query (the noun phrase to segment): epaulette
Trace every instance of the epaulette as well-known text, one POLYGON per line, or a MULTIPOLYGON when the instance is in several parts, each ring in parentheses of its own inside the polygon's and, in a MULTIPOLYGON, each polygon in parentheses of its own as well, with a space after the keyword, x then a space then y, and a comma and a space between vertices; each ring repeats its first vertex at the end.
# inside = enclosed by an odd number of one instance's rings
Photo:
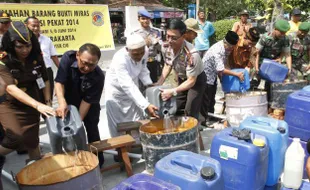
POLYGON ((7 52, 3 51, 1 51, 0 54, 0 60, 1 60, 7 56, 7 52))

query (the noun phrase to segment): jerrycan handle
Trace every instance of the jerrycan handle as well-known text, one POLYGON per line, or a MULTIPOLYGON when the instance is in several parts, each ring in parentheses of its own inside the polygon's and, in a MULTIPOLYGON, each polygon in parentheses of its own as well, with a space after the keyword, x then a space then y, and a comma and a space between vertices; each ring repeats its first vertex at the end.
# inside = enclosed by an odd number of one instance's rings
POLYGON ((252 120, 253 123, 260 125, 264 125, 271 126, 269 122, 256 120, 252 120))
POLYGON ((171 163, 187 169, 191 170, 191 172, 196 174, 197 172, 198 174, 198 169, 192 164, 190 164, 184 163, 179 160, 175 158, 171 160, 171 163))

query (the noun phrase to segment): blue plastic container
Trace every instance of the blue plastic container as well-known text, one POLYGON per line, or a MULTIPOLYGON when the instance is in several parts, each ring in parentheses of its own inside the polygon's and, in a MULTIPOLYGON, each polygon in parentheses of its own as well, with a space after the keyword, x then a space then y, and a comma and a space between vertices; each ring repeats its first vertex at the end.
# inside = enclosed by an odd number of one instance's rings
POLYGON ((259 74, 261 77, 261 78, 271 82, 282 82, 284 81, 286 77, 288 72, 288 68, 285 66, 275 61, 268 59, 263 59, 263 61, 260 67, 259 74))
POLYGON ((175 185, 156 178, 152 176, 145 174, 137 174, 133 176, 132 176, 121 183, 112 189, 113 190, 181 190, 181 188, 175 185))
POLYGON ((310 121, 310 114, 309 110, 310 106, 310 86, 306 86, 308 87, 305 87, 301 90, 293 93, 288 96, 286 103, 286 107, 285 120, 287 123, 289 127, 289 136, 292 137, 300 138, 301 140, 306 141, 310 138, 310 129, 309 125, 310 121))
POLYGON ((288 146, 288 127, 287 122, 271 118, 255 116, 251 116, 246 118, 240 125, 240 128, 248 128, 253 132, 257 134, 265 136, 268 142, 269 148, 269 153, 268 172, 266 186, 273 186, 278 183, 279 178, 282 172, 284 167, 284 163, 285 153, 288 146))
POLYGON ((211 146, 211 157, 219 161, 221 165, 223 173, 225 188, 225 190, 263 190, 265 186, 267 180, 268 162, 268 154, 269 150, 268 143, 265 137, 260 135, 251 133, 251 139, 248 141, 240 140, 232 135, 232 128, 227 128, 216 134, 213 139, 211 146), (266 143, 260 147, 253 144, 254 137, 256 139, 261 139, 266 143))
MULTIPOLYGON (((304 170, 303 177, 304 179, 308 179, 308 177, 306 169, 306 165, 308 157, 310 156, 307 150, 307 141, 300 141, 301 144, 305 152, 304 165, 304 170)), ((291 142, 292 144, 293 138, 289 137, 288 142, 288 146, 290 146, 291 142)))
MULTIPOLYGON (((310 183, 305 181, 303 181, 301 187, 300 186, 299 190, 310 190, 310 183)), ((281 190, 293 190, 293 189, 282 187, 281 190)))
POLYGON ((222 82, 222 87, 223 91, 227 93, 234 92, 239 92, 243 93, 247 91, 250 87, 249 74, 247 70, 243 69, 232 69, 233 72, 243 72, 244 74, 244 80, 245 81, 241 82, 238 77, 229 75, 223 75, 222 82))
POLYGON ((154 176, 158 178, 174 184, 179 186, 183 190, 224 190, 224 183, 220 164, 218 161, 211 158, 194 153, 187 151, 180 150, 172 153, 158 161, 155 167, 155 171, 154 176))

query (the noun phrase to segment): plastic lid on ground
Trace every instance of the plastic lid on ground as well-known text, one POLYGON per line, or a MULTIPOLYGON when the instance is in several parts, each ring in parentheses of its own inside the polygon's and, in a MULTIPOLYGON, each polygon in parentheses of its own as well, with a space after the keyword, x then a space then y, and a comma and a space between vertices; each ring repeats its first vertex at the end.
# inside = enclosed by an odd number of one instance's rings
POLYGON ((211 167, 203 167, 200 172, 201 173, 201 177, 206 180, 213 180, 215 176, 215 170, 211 167))

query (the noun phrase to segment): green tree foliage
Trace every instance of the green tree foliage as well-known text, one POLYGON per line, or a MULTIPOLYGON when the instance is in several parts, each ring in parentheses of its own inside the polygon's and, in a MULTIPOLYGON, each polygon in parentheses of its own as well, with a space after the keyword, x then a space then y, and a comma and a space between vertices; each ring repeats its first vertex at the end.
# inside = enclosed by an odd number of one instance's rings
POLYGON ((215 31, 216 41, 220 41, 220 40, 224 39, 225 36, 228 31, 232 29, 234 23, 238 21, 239 20, 231 20, 225 19, 227 20, 220 20, 213 23, 213 25, 215 29, 215 31))

